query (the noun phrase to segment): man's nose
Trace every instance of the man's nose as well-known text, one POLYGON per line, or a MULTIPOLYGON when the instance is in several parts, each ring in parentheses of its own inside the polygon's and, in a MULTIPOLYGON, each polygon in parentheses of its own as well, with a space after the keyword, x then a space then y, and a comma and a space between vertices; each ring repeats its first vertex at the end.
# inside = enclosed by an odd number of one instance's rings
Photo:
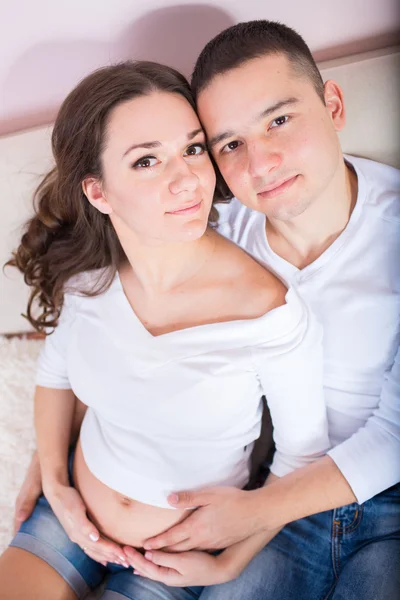
POLYGON ((272 147, 269 140, 257 140, 248 145, 248 170, 250 175, 255 178, 258 177, 264 177, 278 168, 282 162, 282 158, 281 154, 277 149, 272 147))

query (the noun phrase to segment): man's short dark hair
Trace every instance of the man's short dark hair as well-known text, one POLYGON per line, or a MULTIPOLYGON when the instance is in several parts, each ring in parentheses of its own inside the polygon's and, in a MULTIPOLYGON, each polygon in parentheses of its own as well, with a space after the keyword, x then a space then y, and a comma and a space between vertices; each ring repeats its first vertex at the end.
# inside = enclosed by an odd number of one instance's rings
POLYGON ((254 20, 256 21, 243 22, 230 27, 219 34, 206 45, 197 60, 192 77, 192 88, 196 99, 201 91, 205 89, 216 76, 236 68, 253 59, 275 54, 282 54, 286 56, 296 74, 308 77, 312 82, 317 93, 324 103, 324 84, 320 73, 309 48, 301 36, 291 28, 278 22, 263 20, 254 20))

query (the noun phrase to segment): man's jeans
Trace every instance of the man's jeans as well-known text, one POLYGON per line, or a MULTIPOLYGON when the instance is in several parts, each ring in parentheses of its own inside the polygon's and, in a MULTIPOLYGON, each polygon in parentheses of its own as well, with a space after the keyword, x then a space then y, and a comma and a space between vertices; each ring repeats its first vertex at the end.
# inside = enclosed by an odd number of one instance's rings
POLYGON ((239 578, 226 584, 204 588, 200 600, 398 600, 400 596, 400 483, 360 506, 356 503, 331 511, 324 512, 289 524, 256 556, 239 578))
POLYGON ((104 596, 104 600, 122 600, 126 597, 136 600, 217 600, 399 600, 400 593, 400 483, 362 505, 352 504, 335 510, 322 513, 289 524, 255 557, 239 578, 226 584, 204 588, 174 588, 130 575, 129 584, 132 588, 129 595, 104 596))

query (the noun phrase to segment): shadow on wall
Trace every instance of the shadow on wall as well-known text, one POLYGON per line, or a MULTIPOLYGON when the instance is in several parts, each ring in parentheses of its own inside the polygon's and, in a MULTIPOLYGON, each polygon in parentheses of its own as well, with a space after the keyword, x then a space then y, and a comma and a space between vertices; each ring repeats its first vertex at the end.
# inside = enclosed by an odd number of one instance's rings
POLYGON ((37 45, 25 52, 12 67, 5 82, 3 97, 6 108, 15 106, 14 98, 20 98, 22 90, 26 101, 26 106, 12 112, 10 108, 8 117, 0 121, 0 136, 53 122, 61 102, 78 81, 93 70, 104 65, 129 59, 144 59, 163 63, 174 67, 189 77, 199 53, 207 42, 218 33, 235 23, 232 16, 220 9, 209 5, 177 6, 150 11, 129 25, 118 39, 105 42, 82 40, 48 43, 37 45))
POLYGON ((319 50, 313 53, 314 59, 319 62, 346 57, 357 54, 399 45, 400 40, 400 31, 394 31, 372 37, 360 39, 344 44, 319 50))

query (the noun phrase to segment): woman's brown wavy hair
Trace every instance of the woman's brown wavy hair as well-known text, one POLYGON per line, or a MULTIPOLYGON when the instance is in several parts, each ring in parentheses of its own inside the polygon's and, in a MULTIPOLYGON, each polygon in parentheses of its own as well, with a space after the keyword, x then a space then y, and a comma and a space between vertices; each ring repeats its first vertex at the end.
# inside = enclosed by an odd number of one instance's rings
MULTIPOLYGON (((124 253, 108 216, 101 213, 88 202, 82 191, 82 182, 88 175, 102 179, 102 167, 101 158, 104 147, 107 123, 110 111, 123 102, 157 91, 179 94, 183 96, 195 110, 195 103, 188 83, 182 74, 169 67, 146 61, 128 62, 99 69, 83 79, 67 97, 60 108, 52 134, 52 150, 56 165, 44 178, 35 192, 34 199, 35 215, 27 223, 19 246, 6 265, 17 267, 23 273, 25 283, 32 287, 25 317, 40 332, 57 325, 63 302, 65 284, 73 276, 83 272, 108 267, 105 275, 92 290, 78 290, 85 295, 98 295, 110 286, 124 257, 124 253)), ((227 192, 217 170, 217 185, 214 202, 223 201, 227 192)), ((218 215, 214 205, 209 218, 211 224, 216 222, 218 215)))

